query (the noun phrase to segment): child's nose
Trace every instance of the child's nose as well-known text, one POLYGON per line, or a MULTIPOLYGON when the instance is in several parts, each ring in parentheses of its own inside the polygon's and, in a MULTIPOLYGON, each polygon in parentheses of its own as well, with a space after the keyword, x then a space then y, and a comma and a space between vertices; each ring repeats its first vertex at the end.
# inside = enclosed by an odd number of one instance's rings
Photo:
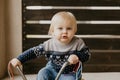
POLYGON ((67 33, 67 30, 65 29, 63 29, 63 33, 67 33))

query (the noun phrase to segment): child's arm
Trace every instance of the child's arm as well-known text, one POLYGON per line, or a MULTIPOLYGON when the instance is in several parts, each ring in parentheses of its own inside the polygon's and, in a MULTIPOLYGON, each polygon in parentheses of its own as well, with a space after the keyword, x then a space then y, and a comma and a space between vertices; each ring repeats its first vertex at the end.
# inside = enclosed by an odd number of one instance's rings
POLYGON ((75 64, 79 62, 79 61, 84 62, 88 60, 90 56, 90 53, 88 48, 86 47, 83 48, 79 51, 75 51, 77 52, 69 56, 68 60, 70 63, 71 64, 75 64))
POLYGON ((83 47, 80 51, 78 51, 74 54, 77 55, 79 59, 81 62, 85 62, 88 61, 91 55, 91 54, 88 47, 87 46, 83 47))
POLYGON ((12 65, 15 67, 18 65, 20 65, 24 63, 29 60, 39 57, 41 55, 43 55, 43 50, 44 52, 43 47, 44 46, 40 45, 29 49, 25 51, 20 55, 18 57, 11 60, 12 65))

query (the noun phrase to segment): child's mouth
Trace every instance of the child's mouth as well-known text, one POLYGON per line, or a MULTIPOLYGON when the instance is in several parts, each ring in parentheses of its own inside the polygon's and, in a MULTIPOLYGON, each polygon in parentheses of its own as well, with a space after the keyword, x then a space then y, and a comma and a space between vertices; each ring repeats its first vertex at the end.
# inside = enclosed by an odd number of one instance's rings
POLYGON ((69 37, 66 36, 62 36, 63 39, 67 39, 69 37))

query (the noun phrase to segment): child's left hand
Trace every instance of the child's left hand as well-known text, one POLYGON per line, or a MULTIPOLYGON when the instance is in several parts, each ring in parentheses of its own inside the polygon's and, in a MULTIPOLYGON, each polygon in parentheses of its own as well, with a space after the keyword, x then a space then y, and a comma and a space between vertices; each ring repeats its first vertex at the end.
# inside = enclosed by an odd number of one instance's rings
POLYGON ((75 55, 73 54, 69 56, 68 60, 70 63, 71 64, 75 64, 79 62, 79 58, 75 55))

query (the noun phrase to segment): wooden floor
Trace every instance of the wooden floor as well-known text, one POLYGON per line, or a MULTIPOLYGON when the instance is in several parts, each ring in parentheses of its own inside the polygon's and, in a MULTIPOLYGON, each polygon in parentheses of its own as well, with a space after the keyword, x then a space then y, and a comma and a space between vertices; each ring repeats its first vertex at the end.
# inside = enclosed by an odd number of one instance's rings
MULTIPOLYGON (((120 72, 108 72, 110 73, 105 72, 103 73, 83 73, 83 79, 86 80, 120 80, 120 72)), ((26 75, 27 79, 30 80, 36 80, 36 76, 38 75, 34 74, 32 75, 26 75)), ((15 80, 22 80, 21 76, 15 76, 15 80)), ((8 77, 4 79, 1 80, 10 80, 8 77)))

